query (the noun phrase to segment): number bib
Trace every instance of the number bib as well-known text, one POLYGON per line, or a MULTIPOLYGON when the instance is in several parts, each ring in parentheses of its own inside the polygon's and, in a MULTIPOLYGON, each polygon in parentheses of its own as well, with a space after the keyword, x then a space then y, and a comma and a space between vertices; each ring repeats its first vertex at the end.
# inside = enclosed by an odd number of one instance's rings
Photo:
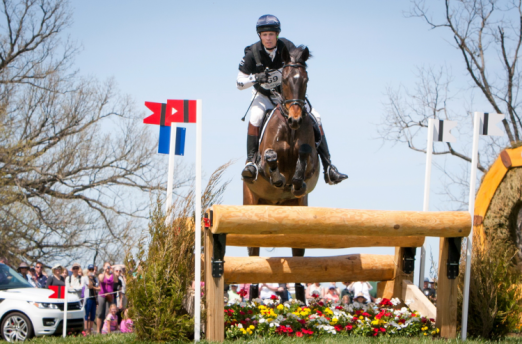
POLYGON ((269 73, 268 82, 259 85, 265 89, 270 90, 276 88, 276 87, 281 85, 282 74, 281 70, 276 70, 269 73))

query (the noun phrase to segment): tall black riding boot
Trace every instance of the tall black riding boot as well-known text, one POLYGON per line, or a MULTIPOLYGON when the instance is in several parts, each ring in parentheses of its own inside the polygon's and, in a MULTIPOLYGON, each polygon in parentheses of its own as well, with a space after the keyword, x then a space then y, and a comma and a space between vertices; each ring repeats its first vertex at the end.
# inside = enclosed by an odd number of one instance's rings
MULTIPOLYGON (((242 178, 245 182, 249 183, 253 183, 257 178, 258 171, 256 166, 255 161, 256 154, 258 150, 258 146, 259 136, 257 135, 250 135, 251 130, 249 126, 249 134, 247 137, 247 159, 246 164, 242 172, 242 178)), ((251 124, 248 125, 251 126, 251 124)))
POLYGON ((254 299, 259 298, 259 285, 257 284, 251 284, 249 290, 249 301, 251 301, 254 299))
POLYGON ((300 301, 306 304, 305 288, 304 287, 301 283, 295 283, 295 298, 300 301))
POLYGON ((318 152, 320 156, 323 166, 325 182, 330 185, 335 185, 348 178, 347 174, 340 173, 335 166, 331 164, 331 160, 326 138, 323 134, 322 138, 321 143, 318 148, 318 152))

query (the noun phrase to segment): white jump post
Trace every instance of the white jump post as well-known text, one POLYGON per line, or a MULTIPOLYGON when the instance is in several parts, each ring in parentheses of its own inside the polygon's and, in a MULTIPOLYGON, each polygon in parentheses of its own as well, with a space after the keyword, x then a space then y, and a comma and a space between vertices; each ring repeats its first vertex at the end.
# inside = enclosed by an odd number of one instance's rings
POLYGON ((467 335, 468 312, 469 306, 470 272, 471 268, 472 238, 473 234, 474 208, 476 189, 476 182, 478 162, 479 135, 494 136, 502 136, 504 135, 503 131, 496 126, 497 123, 503 120, 505 116, 501 114, 493 114, 474 112, 473 133, 472 158, 470 176, 469 203, 469 213, 470 211, 472 221, 470 234, 467 239, 466 256, 466 266, 464 280, 463 302, 462 309, 462 320, 461 339, 466 341, 467 335))
POLYGON ((170 137, 169 150, 168 173, 167 196, 165 204, 167 205, 165 210, 167 215, 166 221, 166 225, 170 224, 172 220, 172 214, 170 213, 170 209, 172 205, 173 184, 174 180, 175 158, 176 137, 177 131, 177 124, 173 122, 171 125, 170 137))
POLYGON ((196 188, 195 193, 195 208, 196 212, 195 217, 195 292, 194 335, 194 341, 200 341, 201 319, 201 261, 200 257, 201 253, 201 228, 202 206, 201 202, 202 192, 202 160, 202 100, 198 99, 197 102, 196 129, 196 179, 195 184, 196 188))
POLYGON ((65 338, 67 334, 67 321, 68 301, 68 290, 67 279, 65 279, 66 281, 64 289, 64 311, 63 328, 63 332, 62 337, 65 338))

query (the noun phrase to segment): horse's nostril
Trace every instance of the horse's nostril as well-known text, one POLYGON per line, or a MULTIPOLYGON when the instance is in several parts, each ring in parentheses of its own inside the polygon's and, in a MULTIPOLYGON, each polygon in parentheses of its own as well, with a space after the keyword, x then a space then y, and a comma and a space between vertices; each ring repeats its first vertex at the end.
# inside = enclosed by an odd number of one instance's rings
POLYGON ((302 117, 299 117, 298 121, 297 121, 300 126, 302 122, 302 117))

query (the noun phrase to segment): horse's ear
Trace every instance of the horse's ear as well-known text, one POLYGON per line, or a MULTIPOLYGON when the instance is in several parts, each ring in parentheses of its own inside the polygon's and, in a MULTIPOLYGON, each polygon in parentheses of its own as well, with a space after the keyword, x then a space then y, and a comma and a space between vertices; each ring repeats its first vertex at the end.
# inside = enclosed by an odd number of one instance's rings
POLYGON ((309 59, 310 55, 310 53, 308 47, 306 47, 303 51, 301 55, 301 59, 304 63, 305 62, 309 59))
POLYGON ((282 59, 285 64, 288 64, 291 60, 289 51, 286 45, 282 51, 282 59))

